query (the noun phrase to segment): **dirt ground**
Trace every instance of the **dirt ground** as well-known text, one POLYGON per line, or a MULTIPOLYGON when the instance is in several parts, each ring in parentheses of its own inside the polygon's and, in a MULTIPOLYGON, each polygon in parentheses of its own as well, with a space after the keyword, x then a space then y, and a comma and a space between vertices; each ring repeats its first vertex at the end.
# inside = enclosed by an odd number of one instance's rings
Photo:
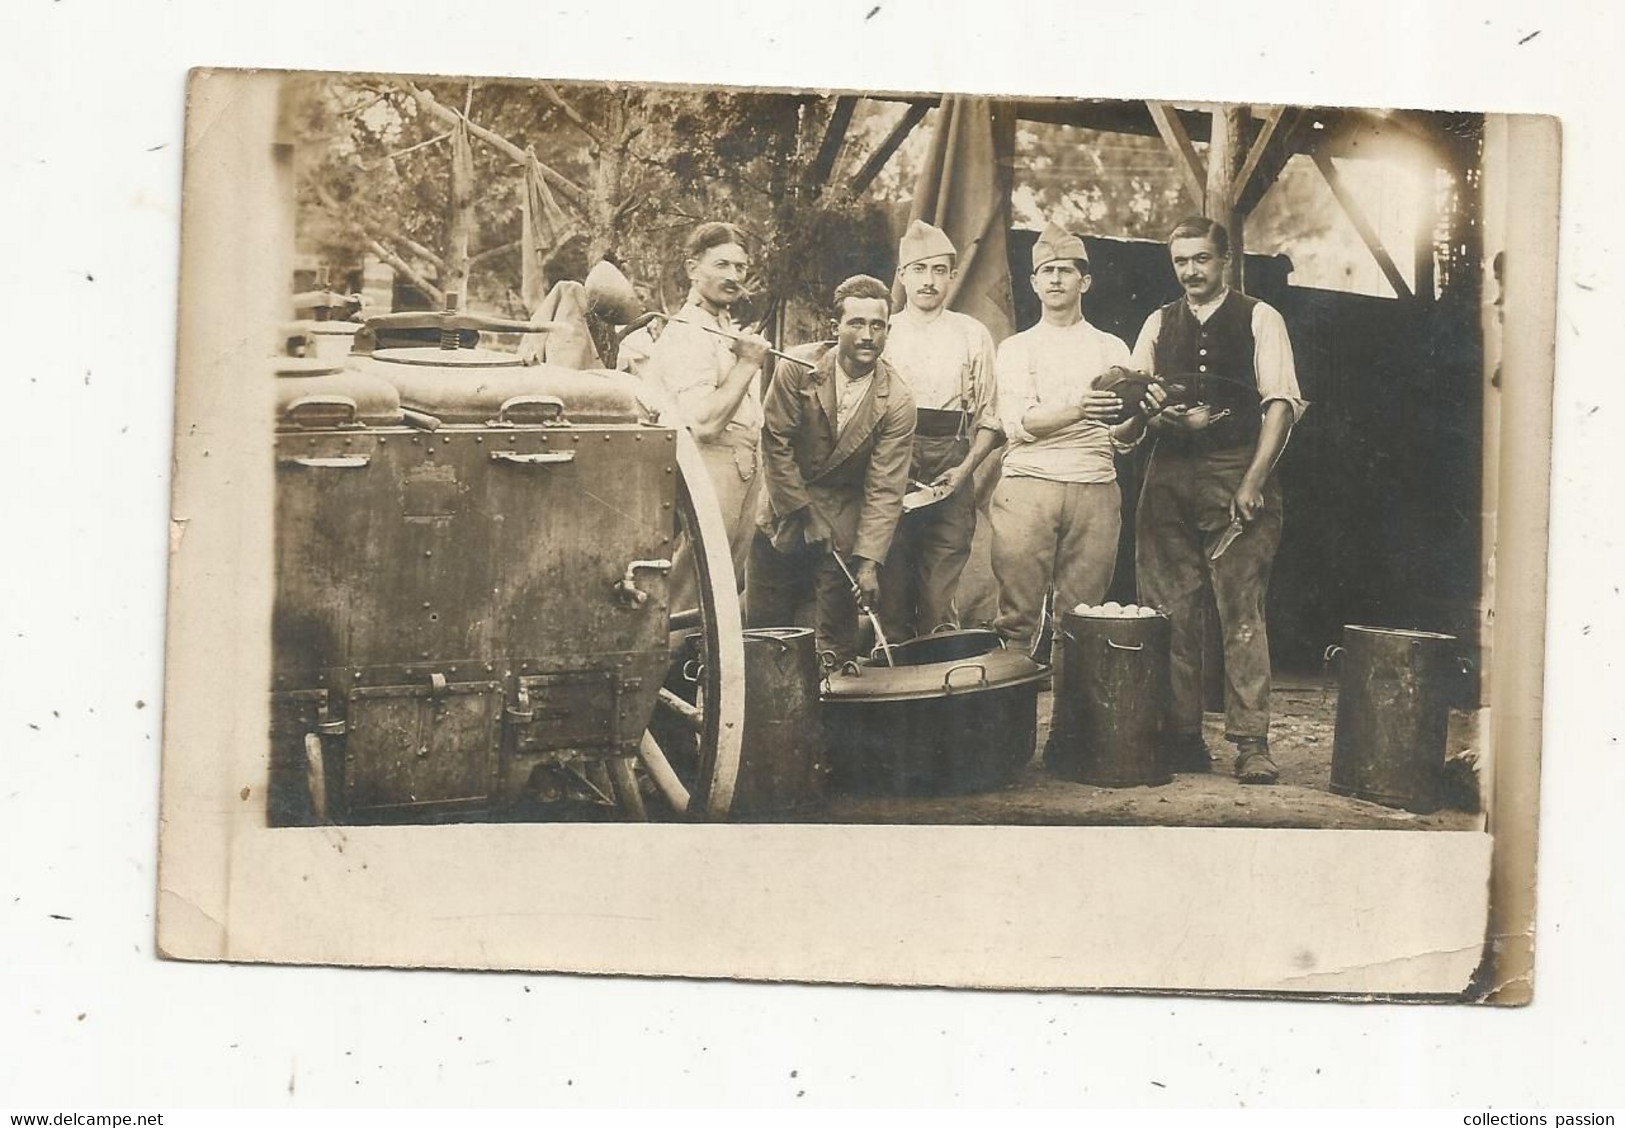
MULTIPOLYGON (((1231 746, 1224 743, 1222 714, 1206 716, 1206 741, 1217 757, 1212 775, 1177 774, 1168 785, 1111 789, 1062 780, 1048 773, 1035 758, 1008 787, 985 794, 936 798, 832 796, 826 809, 804 814, 793 821, 850 823, 955 824, 1230 826, 1270 828, 1477 830, 1483 820, 1476 810, 1446 808, 1422 816, 1330 793, 1330 782, 1337 690, 1333 680, 1278 677, 1274 689, 1271 752, 1282 773, 1276 786, 1241 786, 1231 773, 1231 746)), ((1474 807, 1472 772, 1461 755, 1477 750, 1478 713, 1452 712, 1446 755, 1453 761, 1446 775, 1459 808, 1474 807)), ((1038 697, 1040 750, 1048 733, 1052 696, 1046 691, 1038 697)))

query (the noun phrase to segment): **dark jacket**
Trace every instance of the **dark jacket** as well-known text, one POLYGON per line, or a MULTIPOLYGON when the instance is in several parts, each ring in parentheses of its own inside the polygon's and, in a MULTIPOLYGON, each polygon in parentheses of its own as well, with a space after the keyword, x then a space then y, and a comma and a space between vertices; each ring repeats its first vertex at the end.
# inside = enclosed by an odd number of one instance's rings
POLYGON ((765 484, 756 524, 781 551, 791 551, 803 544, 801 511, 814 502, 834 528, 838 552, 883 563, 902 512, 916 420, 915 402, 905 382, 883 358, 877 361, 872 388, 837 439, 835 373, 838 351, 826 344, 795 351, 819 361, 813 370, 790 364, 778 365, 765 402, 761 449, 765 484))

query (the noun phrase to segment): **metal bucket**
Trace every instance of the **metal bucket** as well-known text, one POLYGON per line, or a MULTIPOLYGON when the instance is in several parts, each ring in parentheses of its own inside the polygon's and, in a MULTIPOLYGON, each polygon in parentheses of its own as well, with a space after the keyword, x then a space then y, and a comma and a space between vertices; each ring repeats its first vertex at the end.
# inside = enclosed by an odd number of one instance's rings
POLYGON ((743 748, 732 812, 740 817, 780 814, 819 806, 825 801, 827 772, 819 710, 820 669, 813 628, 763 628, 744 631, 746 680, 743 748))
POLYGON ((1424 814, 1439 808, 1450 703, 1466 667, 1455 636, 1421 631, 1346 625, 1342 646, 1328 648, 1327 659, 1342 658, 1330 787, 1334 793, 1424 814))
POLYGON ((1171 772, 1160 751, 1160 728, 1168 692, 1169 621, 1165 615, 1136 618, 1113 618, 1082 615, 1069 611, 1061 617, 1061 660, 1055 730, 1048 767, 1063 778, 1106 787, 1161 785, 1171 781, 1171 772))

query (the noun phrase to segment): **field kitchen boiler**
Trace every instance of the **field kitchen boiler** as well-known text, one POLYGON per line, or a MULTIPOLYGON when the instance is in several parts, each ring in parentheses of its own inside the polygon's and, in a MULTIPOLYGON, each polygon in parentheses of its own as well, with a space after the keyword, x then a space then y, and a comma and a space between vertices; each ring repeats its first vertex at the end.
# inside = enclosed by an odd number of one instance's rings
POLYGON ((879 650, 865 663, 851 663, 827 673, 821 697, 833 786, 844 791, 893 796, 955 795, 986 791, 1007 785, 1033 757, 1036 742, 1037 695, 1049 672, 1025 653, 1005 648, 992 630, 966 629, 923 636, 879 650))
POLYGON ((285 358, 278 377, 270 822, 274 825, 567 817, 721 816, 728 811, 739 756, 744 671, 738 605, 720 514, 687 432, 654 423, 629 376, 521 363, 515 354, 481 346, 482 332, 544 332, 552 327, 448 312, 389 314, 368 321, 348 358, 285 358), (647 732, 670 663, 668 575, 678 536, 696 542, 705 709, 683 712, 700 750, 676 771, 647 732))

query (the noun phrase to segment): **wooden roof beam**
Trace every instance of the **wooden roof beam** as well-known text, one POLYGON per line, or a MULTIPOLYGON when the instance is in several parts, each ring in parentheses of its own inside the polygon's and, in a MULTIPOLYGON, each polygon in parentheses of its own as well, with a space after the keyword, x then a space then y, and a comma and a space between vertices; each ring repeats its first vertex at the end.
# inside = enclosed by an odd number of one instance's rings
POLYGON ((807 173, 807 183, 814 193, 820 192, 832 173, 834 165, 846 138, 846 134, 854 113, 858 97, 853 95, 840 95, 833 108, 818 152, 807 173))
POLYGON ((1146 106, 1167 148, 1173 156, 1187 192, 1199 212, 1204 210, 1206 201, 1206 171, 1177 113, 1171 105, 1163 102, 1147 101, 1146 106))
POLYGON ((1383 246, 1380 236, 1348 189, 1330 156, 1318 151, 1313 154, 1313 159, 1334 195, 1346 213, 1392 287, 1402 300, 1409 300, 1414 296, 1390 255, 1383 246))
POLYGON ((909 102, 903 117, 857 171, 847 188, 848 195, 854 197, 863 194, 912 132, 934 107, 932 103, 920 101, 909 102))
POLYGON ((1261 128, 1249 147, 1236 178, 1234 189, 1238 204, 1246 195, 1250 184, 1272 142, 1279 132, 1283 139, 1290 134, 1290 129, 1281 132, 1280 127, 1289 114, 1298 112, 1282 106, 1265 107, 1260 114, 1255 111, 1255 116, 1262 116, 1261 128))
POLYGON ((1238 210, 1244 215, 1250 215, 1259 205, 1295 155, 1310 155, 1324 147, 1324 131, 1314 129, 1315 118, 1302 108, 1288 108, 1277 123, 1271 143, 1259 153, 1257 164, 1249 171, 1246 183, 1238 193, 1238 210))

